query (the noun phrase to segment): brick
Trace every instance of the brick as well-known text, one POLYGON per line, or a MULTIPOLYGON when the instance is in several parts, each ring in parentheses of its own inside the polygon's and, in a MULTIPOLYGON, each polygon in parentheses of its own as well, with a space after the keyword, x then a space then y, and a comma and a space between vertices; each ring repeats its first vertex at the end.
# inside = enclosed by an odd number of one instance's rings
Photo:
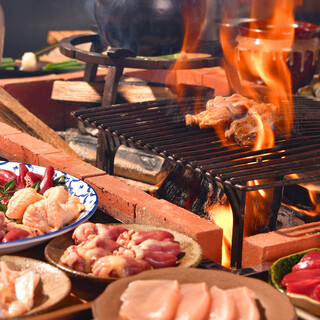
POLYGON ((131 220, 135 218, 135 210, 137 203, 146 197, 151 197, 151 196, 142 191, 135 188, 129 185, 125 182, 113 176, 107 175, 102 176, 92 177, 84 180, 93 187, 97 193, 99 198, 99 201, 117 210, 114 212, 121 212, 121 217, 115 216, 116 219, 120 219, 125 222, 131 220))
POLYGON ((222 233, 222 229, 205 219, 201 218, 197 215, 189 211, 179 207, 165 200, 160 200, 150 196, 149 198, 140 199, 136 207, 136 223, 151 225, 172 229, 185 234, 197 241, 202 247, 204 256, 213 260, 221 264, 222 233))
POLYGON ((45 167, 51 165, 56 169, 65 172, 78 178, 83 180, 90 177, 102 175, 106 175, 105 171, 104 171, 85 162, 80 159, 75 158, 61 151, 56 151, 58 152, 47 154, 40 154, 38 157, 38 165, 45 166, 45 167))
POLYGON ((242 267, 249 267, 254 265, 258 265, 264 262, 273 262, 282 257, 308 249, 320 246, 320 221, 303 225, 276 231, 254 235, 255 236, 246 237, 244 241, 242 258, 243 260, 242 267))
POLYGON ((25 133, 18 133, 20 134, 15 134, 0 136, 0 149, 7 154, 9 153, 13 156, 11 156, 6 159, 13 161, 19 161, 33 164, 38 165, 39 159, 39 155, 44 154, 48 154, 58 152, 58 150, 49 144, 46 143, 25 133))
POLYGON ((0 136, 4 136, 12 134, 18 134, 22 133, 21 131, 3 122, 0 122, 0 136))

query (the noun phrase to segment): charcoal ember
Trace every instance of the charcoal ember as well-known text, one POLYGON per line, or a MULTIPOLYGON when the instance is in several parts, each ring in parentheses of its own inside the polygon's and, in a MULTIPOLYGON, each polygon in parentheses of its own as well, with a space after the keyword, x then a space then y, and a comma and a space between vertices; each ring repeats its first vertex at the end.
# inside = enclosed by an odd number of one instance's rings
POLYGON ((159 199, 164 199, 170 202, 188 210, 206 219, 211 220, 211 218, 207 210, 208 207, 218 206, 226 202, 226 197, 222 189, 217 186, 214 182, 209 180, 201 174, 184 167, 177 165, 171 172, 159 187, 154 196, 159 199))

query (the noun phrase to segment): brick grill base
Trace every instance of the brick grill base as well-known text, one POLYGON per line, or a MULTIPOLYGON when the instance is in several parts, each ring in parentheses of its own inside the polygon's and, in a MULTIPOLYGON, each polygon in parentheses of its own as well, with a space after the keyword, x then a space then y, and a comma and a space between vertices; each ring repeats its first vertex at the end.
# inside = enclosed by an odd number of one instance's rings
MULTIPOLYGON (((45 143, 6 124, 0 122, 0 155, 10 161, 24 162, 42 166, 52 165, 56 169, 78 177, 92 186, 98 194, 99 200, 98 208, 125 223, 151 224, 161 227, 170 228, 188 235, 199 242, 203 249, 204 256, 221 264, 222 229, 208 221, 190 212, 164 200, 159 200, 115 177, 107 174, 103 171, 91 165, 66 154, 45 143)), ((320 222, 300 226, 248 237, 244 240, 243 251, 243 267, 248 267, 260 264, 264 262, 272 262, 285 255, 320 246, 320 222)))

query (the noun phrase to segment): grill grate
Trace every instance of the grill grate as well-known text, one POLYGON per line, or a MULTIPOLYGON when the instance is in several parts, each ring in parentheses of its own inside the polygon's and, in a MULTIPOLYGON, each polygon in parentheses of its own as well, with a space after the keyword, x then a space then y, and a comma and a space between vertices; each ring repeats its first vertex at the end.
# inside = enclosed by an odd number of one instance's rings
POLYGON ((206 101, 193 98, 170 100, 161 100, 138 103, 132 103, 95 108, 73 112, 73 116, 87 125, 101 129, 109 136, 117 138, 120 142, 150 151, 169 160, 201 173, 215 181, 239 190, 248 191, 289 185, 320 180, 320 103, 300 97, 294 97, 295 119, 293 134, 289 139, 278 138, 274 147, 253 152, 249 147, 239 147, 235 144, 223 146, 212 129, 203 130, 187 127, 184 121, 184 115, 195 109, 200 110, 204 109, 206 101), (300 178, 282 179, 292 174, 302 174, 300 178), (259 180, 261 184, 249 186, 248 181, 259 180))

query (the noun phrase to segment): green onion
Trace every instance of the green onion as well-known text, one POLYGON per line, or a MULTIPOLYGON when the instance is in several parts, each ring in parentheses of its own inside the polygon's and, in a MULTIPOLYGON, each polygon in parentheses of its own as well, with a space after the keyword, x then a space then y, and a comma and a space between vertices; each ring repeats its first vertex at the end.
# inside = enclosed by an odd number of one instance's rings
POLYGON ((84 68, 84 64, 83 66, 79 61, 72 59, 64 61, 55 63, 50 63, 43 67, 42 70, 45 71, 64 71, 66 72, 80 70, 84 68))

